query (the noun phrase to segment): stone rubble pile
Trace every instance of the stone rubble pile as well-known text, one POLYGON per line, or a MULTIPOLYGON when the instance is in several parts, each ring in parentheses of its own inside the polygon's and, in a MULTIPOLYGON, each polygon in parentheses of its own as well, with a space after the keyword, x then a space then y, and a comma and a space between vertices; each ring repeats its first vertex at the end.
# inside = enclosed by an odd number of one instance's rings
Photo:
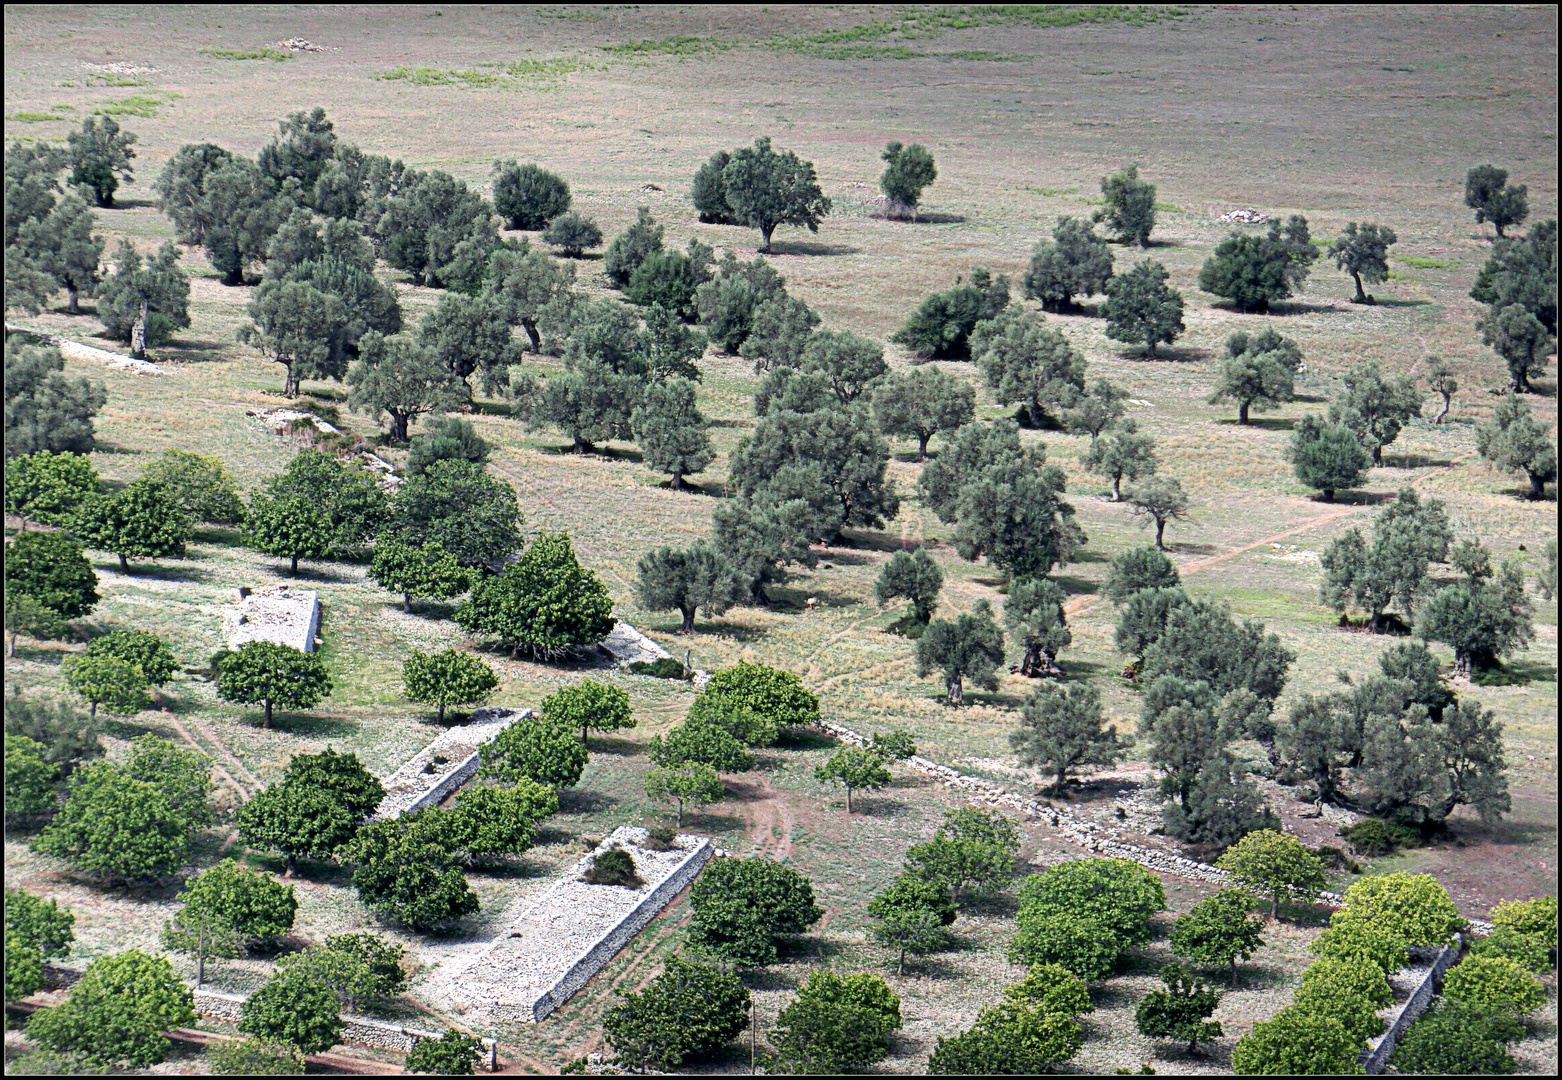
POLYGON ((103 364, 118 369, 146 375, 159 375, 164 373, 155 363, 91 346, 6 322, 5 329, 9 332, 18 332, 58 348, 63 356, 69 359, 103 364))
POLYGON ((1265 215, 1255 209, 1246 208, 1242 209, 1235 209, 1221 215, 1217 219, 1218 223, 1231 224, 1263 224, 1269 220, 1265 215))
POLYGON ((275 43, 272 47, 282 50, 293 52, 323 52, 328 51, 326 47, 314 44, 304 39, 295 37, 275 43))
POLYGON ((480 766, 480 747, 490 741, 513 722, 531 718, 530 709, 484 708, 475 711, 467 724, 450 728, 402 765, 392 776, 382 781, 386 793, 371 820, 386 820, 404 813, 436 806, 474 775, 480 766))

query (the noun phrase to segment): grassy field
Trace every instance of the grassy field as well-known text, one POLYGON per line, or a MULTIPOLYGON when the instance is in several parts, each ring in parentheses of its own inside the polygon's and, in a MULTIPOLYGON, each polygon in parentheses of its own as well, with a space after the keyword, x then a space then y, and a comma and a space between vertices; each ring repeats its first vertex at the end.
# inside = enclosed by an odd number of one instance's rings
MULTIPOLYGON (((1529 186, 1533 220, 1556 215, 1556 34, 1544 9, 1186 9, 1174 16, 1053 25, 985 15, 971 28, 893 8, 7 9, 5 135, 60 140, 86 113, 106 105, 137 138, 136 178, 98 218, 104 236, 150 250, 173 236, 149 185, 180 144, 210 141, 253 156, 288 111, 324 105, 344 140, 482 185, 494 158, 534 159, 570 180, 577 208, 615 235, 647 204, 680 249, 691 236, 750 259, 757 233, 699 223, 687 196, 691 174, 710 153, 764 136, 814 162, 836 209, 817 234, 779 229, 772 264, 830 326, 885 340, 923 296, 982 265, 1017 278, 1056 216, 1089 214, 1104 174, 1135 160, 1164 203, 1151 250, 1114 248, 1119 273, 1146 257, 1163 262, 1187 301, 1187 333, 1155 363, 1108 340, 1090 315, 1051 316, 1102 375, 1125 387, 1163 465, 1193 495, 1194 515, 1167 535, 1190 590, 1265 622, 1298 654, 1281 710, 1297 695, 1370 673, 1392 638, 1342 631, 1317 600, 1317 554, 1339 531, 1371 518, 1372 499, 1323 505, 1296 482, 1281 452, 1293 422, 1337 393, 1340 373, 1360 360, 1419 375, 1434 352, 1454 361, 1460 384, 1450 424, 1411 423, 1369 479, 1372 497, 1409 485, 1445 501, 1458 530, 1531 567, 1556 528, 1556 502, 1520 502, 1518 478, 1494 474, 1475 454, 1474 430, 1507 380, 1501 359, 1480 345, 1469 290, 1492 239, 1461 203, 1464 170, 1490 159, 1529 186), (1400 235, 1376 308, 1350 305, 1351 281, 1319 261, 1304 293, 1269 316, 1235 314, 1195 288, 1197 268, 1229 230, 1214 218, 1245 206, 1308 217, 1314 237, 1332 237, 1346 221, 1382 221, 1400 235), (1307 362, 1300 400, 1242 429, 1231 406, 1206 405, 1224 337, 1267 325, 1298 340, 1307 362), (871 217, 884 142, 922 141, 939 162, 922 223, 871 217), (265 51, 294 36, 325 47, 278 60, 265 51)), ((938 680, 913 677, 909 642, 881 631, 901 613, 874 604, 871 584, 890 552, 925 542, 946 573, 943 614, 1000 599, 996 571, 958 559, 947 527, 911 497, 883 533, 852 533, 761 608, 739 608, 679 639, 675 615, 639 611, 631 587, 641 553, 705 536, 733 446, 752 426, 752 368, 711 351, 699 399, 720 454, 693 492, 671 492, 628 445, 585 458, 567 453, 567 439, 486 411, 472 419, 497 447, 491 469, 517 487, 529 532, 566 530, 628 620, 705 669, 753 658, 796 671, 820 696, 827 715, 860 731, 907 725, 928 757, 1019 784, 1007 738, 1030 682, 1014 674, 958 712, 938 702, 938 680)), ((918 1071, 938 1037, 960 1031, 1020 973, 1004 960, 1013 911, 1001 901, 957 923, 962 945, 898 976, 865 937, 865 899, 897 873, 904 848, 931 834, 952 795, 906 774, 853 815, 811 776, 827 745, 813 741, 779 747, 695 825, 741 853, 769 851, 812 875, 828 918, 801 954, 753 978, 763 1029, 814 965, 890 972, 907 1021, 886 1071, 918 1071)), ((438 731, 399 691, 404 651, 460 641, 459 631, 433 607, 408 616, 355 565, 328 563, 301 575, 326 603, 323 635, 337 693, 313 713, 283 716, 270 732, 192 677, 169 685, 160 709, 110 727, 115 747, 145 729, 196 743, 215 757, 227 806, 279 775, 291 755, 337 745, 386 775, 438 731)), ((165 374, 148 377, 72 362, 109 388, 93 464, 110 481, 133 480, 153 456, 174 447, 221 456, 246 490, 280 469, 297 449, 245 411, 281 405, 282 371, 235 341, 249 290, 223 286, 198 249, 187 252, 193 326, 155 356, 165 374)), ((1460 687, 1505 722, 1515 812, 1497 824, 1459 816, 1449 841, 1377 864, 1435 872, 1471 916, 1506 898, 1556 891, 1556 604, 1536 598, 1536 643, 1512 663, 1517 685, 1460 687)), ((680 720, 693 695, 678 685, 591 669, 632 693, 640 726, 622 738, 593 740, 592 763, 538 847, 514 873, 472 875, 485 910, 447 939, 405 939, 425 968, 458 941, 479 939, 598 835, 656 812, 641 793, 645 740, 680 720)), ((220 613, 237 586, 287 580, 286 566, 245 551, 221 531, 202 535, 186 560, 120 571, 110 555, 95 558, 105 598, 91 623, 155 629, 193 666, 221 646, 220 613)), ((1315 927, 1275 925, 1246 988, 1221 1006, 1227 1037, 1202 1060, 1152 1046, 1132 1032, 1132 1009, 1168 952, 1162 939, 1100 993, 1078 1070, 1221 1071, 1236 1037, 1285 1003, 1315 927)), ((1032 432, 1063 467, 1089 544, 1058 578, 1071 595, 1069 677, 1097 681, 1120 728, 1133 730, 1139 697, 1117 674, 1112 605, 1094 596, 1112 554, 1147 537, 1079 462, 1084 439, 1032 432)), ((618 989, 641 984, 682 940, 688 905, 680 900, 570 1004, 542 1025, 498 1031, 518 1067, 545 1072, 602 1044, 597 1022, 618 989)), ((6 882, 57 895, 79 912, 76 962, 133 945, 153 947, 173 898, 92 890, 8 836, 6 882)), ((336 871, 300 878, 299 941, 374 923, 336 871)), ((588 672, 493 656, 504 680, 495 703, 530 705, 588 672)), ((6 668, 7 692, 58 686, 62 646, 24 641, 6 668)), ((60 308, 22 322, 98 345, 99 322, 60 308)), ((1049 829, 1025 823, 1026 856, 1037 868, 1077 852, 1049 829)), ((1555 1071, 1554 1010, 1520 1054, 1526 1071, 1555 1071)), ((219 964, 216 981, 236 989, 258 986, 269 960, 219 964)), ((304 386, 361 435, 378 433, 372 419, 348 414, 337 385, 304 386)), ((410 324, 439 297, 390 271, 410 324)), ((891 471, 905 496, 915 489, 914 445, 898 444, 891 471)), ((1548 372, 1530 400, 1537 417, 1556 423, 1556 379, 1548 372)), ((203 840, 198 866, 237 848, 225 826, 203 840)), ((1192 883, 1168 879, 1169 919, 1199 899, 1192 883)), ((576 264, 584 289, 608 293, 599 260, 576 264)), ((1005 414, 979 384, 980 416, 1005 414)))

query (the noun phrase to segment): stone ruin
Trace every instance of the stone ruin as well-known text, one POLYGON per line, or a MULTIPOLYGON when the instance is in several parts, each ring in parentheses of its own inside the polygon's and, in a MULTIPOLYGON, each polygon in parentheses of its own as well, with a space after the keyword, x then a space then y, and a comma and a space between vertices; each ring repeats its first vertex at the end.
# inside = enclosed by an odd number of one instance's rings
POLYGON ((1264 224, 1269 220, 1267 216, 1255 209, 1247 208, 1230 210, 1219 216, 1216 221, 1225 224, 1264 224))
POLYGON ((382 820, 438 805, 474 776, 480 765, 480 747, 491 740, 512 723, 530 719, 533 715, 530 709, 484 708, 475 711, 466 725, 449 728, 382 782, 387 793, 371 819, 382 820))
POLYGON ((317 591, 295 589, 285 586, 270 586, 257 588, 240 587, 236 603, 223 615, 224 633, 231 650, 251 641, 266 641, 295 648, 304 652, 312 652, 319 640, 320 606, 317 591))

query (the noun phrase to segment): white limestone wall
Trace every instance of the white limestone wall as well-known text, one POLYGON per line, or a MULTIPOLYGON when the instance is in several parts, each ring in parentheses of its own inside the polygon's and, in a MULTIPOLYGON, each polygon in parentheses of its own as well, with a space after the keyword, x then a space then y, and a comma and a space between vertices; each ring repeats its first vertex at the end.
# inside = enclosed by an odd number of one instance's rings
POLYGON ((370 820, 382 820, 437 805, 474 776, 481 764, 480 747, 494 738, 511 723, 532 718, 531 710, 488 708, 475 711, 467 724, 447 730, 401 766, 392 776, 383 780, 386 795, 370 820))

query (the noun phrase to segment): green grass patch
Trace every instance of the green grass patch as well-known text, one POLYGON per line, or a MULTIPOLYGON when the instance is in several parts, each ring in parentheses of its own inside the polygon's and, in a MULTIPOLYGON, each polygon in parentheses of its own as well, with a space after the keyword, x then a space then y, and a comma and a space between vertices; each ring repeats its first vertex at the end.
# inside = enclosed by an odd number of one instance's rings
POLYGON ((598 47, 603 51, 615 55, 629 57, 659 55, 686 56, 707 52, 723 51, 731 47, 732 43, 713 38, 694 36, 676 36, 655 40, 642 40, 598 47))
POLYGON ((1077 186, 1064 188, 1058 187, 1036 186, 1028 186, 1025 190, 1050 198, 1062 197, 1078 193, 1081 189, 1077 186))
POLYGON ((1154 209, 1161 212, 1176 213, 1183 212, 1183 208, 1174 204, 1167 202, 1158 202, 1154 204, 1154 209))
POLYGON ((1004 54, 981 50, 963 50, 939 54, 940 59, 947 61, 953 60, 972 61, 1009 62, 1027 60, 1027 56, 1016 54, 1004 54))
POLYGON ((111 73, 107 74, 96 74, 88 77, 86 85, 90 86, 129 87, 138 87, 150 84, 145 80, 123 75, 111 73))
POLYGON ((161 108, 182 96, 171 92, 164 92, 162 97, 147 95, 133 95, 116 101, 103 103, 94 107, 93 113, 115 116, 130 115, 145 118, 155 118, 161 108))
POLYGON ((1442 259, 1420 256, 1395 256, 1393 261, 1417 269, 1435 269, 1448 267, 1449 263, 1442 259))
POLYGON ((218 59, 236 61, 257 60, 265 60, 277 62, 289 61, 294 58, 291 52, 274 48, 267 47, 253 50, 225 49, 212 48, 199 50, 202 54, 218 59))
POLYGON ((49 112, 27 111, 19 111, 14 113, 6 114, 4 118, 8 121, 23 123, 33 123, 63 120, 67 118, 49 112))
POLYGON ((418 86, 463 86, 474 89, 514 89, 524 85, 556 81, 573 72, 592 69, 591 65, 569 57, 552 60, 525 60, 502 64, 485 64, 466 70, 445 69, 425 66, 402 66, 377 74, 372 77, 382 81, 406 81, 418 86))

